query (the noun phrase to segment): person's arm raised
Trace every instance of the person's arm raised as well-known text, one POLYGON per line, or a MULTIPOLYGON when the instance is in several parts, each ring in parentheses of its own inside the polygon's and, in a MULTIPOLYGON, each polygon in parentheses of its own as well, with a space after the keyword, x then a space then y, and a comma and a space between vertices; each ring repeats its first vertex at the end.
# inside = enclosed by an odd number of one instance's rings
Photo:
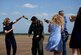
POLYGON ((72 23, 73 22, 76 20, 76 16, 73 16, 73 15, 69 17, 69 19, 72 23))
POLYGON ((14 24, 18 22, 22 17, 19 18, 12 22, 14 23, 14 24))
POLYGON ((46 19, 43 20, 47 23, 50 23, 50 21, 46 19))

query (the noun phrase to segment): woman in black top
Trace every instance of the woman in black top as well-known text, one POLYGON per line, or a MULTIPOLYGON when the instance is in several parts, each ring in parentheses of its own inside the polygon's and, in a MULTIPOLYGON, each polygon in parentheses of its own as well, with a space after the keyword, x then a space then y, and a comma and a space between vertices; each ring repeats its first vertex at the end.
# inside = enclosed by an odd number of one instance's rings
POLYGON ((80 6, 78 13, 76 17, 72 16, 71 17, 70 21, 76 20, 75 21, 74 26, 71 37, 70 42, 70 48, 72 48, 72 53, 73 51, 72 55, 79 55, 80 54, 81 55, 81 8, 80 6), (76 19, 75 20, 75 18, 76 18, 76 19))
POLYGON ((16 45, 16 41, 14 37, 13 30, 14 29, 12 25, 19 21, 22 17, 19 18, 12 22, 11 23, 9 18, 5 18, 3 24, 3 30, 5 34, 5 41, 6 47, 7 55, 10 55, 11 47, 13 48, 13 55, 16 55, 17 46, 16 45))

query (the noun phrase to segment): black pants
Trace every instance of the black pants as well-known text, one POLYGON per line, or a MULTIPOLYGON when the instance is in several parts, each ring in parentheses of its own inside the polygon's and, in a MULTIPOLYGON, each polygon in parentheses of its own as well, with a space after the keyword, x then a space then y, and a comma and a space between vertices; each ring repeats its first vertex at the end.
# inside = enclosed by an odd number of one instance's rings
POLYGON ((38 55, 44 55, 43 52, 43 39, 45 38, 33 38, 32 41, 32 55, 37 55, 37 53, 38 51, 38 55))
POLYGON ((7 38, 5 40, 6 47, 7 55, 10 55, 11 47, 13 48, 13 55, 16 55, 16 50, 17 48, 15 39, 11 39, 7 38))

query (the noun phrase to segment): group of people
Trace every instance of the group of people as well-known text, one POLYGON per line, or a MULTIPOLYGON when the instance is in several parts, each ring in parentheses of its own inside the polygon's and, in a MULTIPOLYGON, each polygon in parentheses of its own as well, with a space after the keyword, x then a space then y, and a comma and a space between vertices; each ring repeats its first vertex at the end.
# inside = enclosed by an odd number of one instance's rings
MULTIPOLYGON (((62 55, 60 54, 64 55, 67 55, 66 47, 66 43, 68 39, 69 35, 68 36, 67 25, 67 20, 65 16, 64 15, 64 11, 62 10, 58 12, 59 13, 55 15, 49 20, 45 20, 45 23, 46 21, 49 25, 48 27, 48 31, 50 34, 48 40, 48 42, 45 48, 47 51, 54 52, 54 55, 62 55)), ((43 46, 44 34, 43 30, 44 32, 43 22, 40 20, 35 16, 34 15, 31 19, 32 22, 29 28, 28 34, 29 38, 33 31, 32 45, 32 49, 31 47, 32 53, 32 55, 37 55, 38 52, 38 55, 44 55, 43 46)), ((81 31, 80 27, 81 29, 81 23, 80 25, 81 21, 81 8, 80 6, 77 16, 71 16, 70 19, 71 22, 75 21, 73 30, 71 36, 70 43, 69 45, 71 49, 72 47, 72 55, 79 55, 79 54, 81 55, 81 31)), ((19 18, 12 22, 11 23, 9 18, 5 18, 3 22, 3 30, 5 34, 5 40, 7 55, 10 55, 11 47, 13 48, 13 55, 16 55, 17 47, 16 42, 13 31, 14 30, 13 25, 13 24, 17 23, 20 19, 25 18, 27 17, 23 16, 19 18)))

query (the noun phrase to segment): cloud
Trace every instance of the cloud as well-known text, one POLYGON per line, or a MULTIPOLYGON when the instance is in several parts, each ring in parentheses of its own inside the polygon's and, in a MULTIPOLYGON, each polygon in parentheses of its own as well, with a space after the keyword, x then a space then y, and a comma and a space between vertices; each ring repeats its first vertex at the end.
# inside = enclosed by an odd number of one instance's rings
POLYGON ((9 15, 5 12, 1 12, 0 15, 9 15))
POLYGON ((22 12, 17 11, 13 12, 13 15, 21 15, 21 13, 22 12))
POLYGON ((33 4, 28 3, 26 4, 25 4, 21 7, 28 8, 34 8, 39 7, 37 5, 33 5, 33 4))
POLYGON ((42 17, 47 17, 48 15, 48 13, 41 13, 39 14, 35 14, 35 16, 42 17))
POLYGON ((46 13, 42 13, 42 16, 48 16, 48 14, 46 13))
POLYGON ((65 14, 65 16, 69 16, 68 17, 72 15, 76 16, 78 14, 71 13, 67 13, 69 14, 65 14))

